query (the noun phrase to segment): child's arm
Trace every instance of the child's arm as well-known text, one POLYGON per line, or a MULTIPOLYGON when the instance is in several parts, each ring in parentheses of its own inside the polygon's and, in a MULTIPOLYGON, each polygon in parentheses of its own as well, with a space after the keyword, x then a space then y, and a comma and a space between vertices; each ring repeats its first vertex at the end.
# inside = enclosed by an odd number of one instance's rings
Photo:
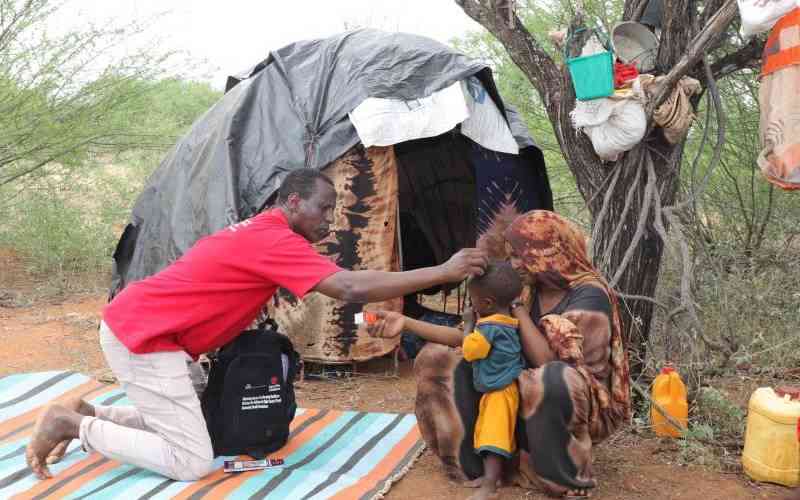
POLYGON ((368 325, 368 333, 372 336, 384 338, 392 338, 398 336, 404 330, 411 332, 428 341, 456 347, 462 344, 463 336, 462 332, 456 328, 431 324, 426 322, 416 320, 396 312, 386 311, 375 311, 378 321, 372 325, 368 325))

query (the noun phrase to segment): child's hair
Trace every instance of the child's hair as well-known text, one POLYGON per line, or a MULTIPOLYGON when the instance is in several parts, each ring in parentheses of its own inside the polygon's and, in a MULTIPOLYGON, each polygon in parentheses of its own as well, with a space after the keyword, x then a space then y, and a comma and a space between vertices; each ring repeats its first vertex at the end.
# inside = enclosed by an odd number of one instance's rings
POLYGON ((476 286, 487 295, 492 296, 500 307, 506 307, 510 305, 512 301, 518 297, 522 290, 522 283, 518 274, 512 267, 509 262, 503 261, 491 261, 482 275, 472 277, 469 282, 469 286, 476 286))

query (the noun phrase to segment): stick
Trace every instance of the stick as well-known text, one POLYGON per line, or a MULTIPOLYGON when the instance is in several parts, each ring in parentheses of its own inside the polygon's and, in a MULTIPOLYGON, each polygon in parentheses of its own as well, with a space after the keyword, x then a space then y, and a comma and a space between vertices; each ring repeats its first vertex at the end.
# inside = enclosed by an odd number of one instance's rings
POLYGON ((641 388, 638 383, 632 382, 631 385, 634 390, 651 404, 665 419, 673 428, 681 432, 684 438, 687 430, 679 421, 670 415, 668 413, 661 405, 653 400, 648 393, 641 388))

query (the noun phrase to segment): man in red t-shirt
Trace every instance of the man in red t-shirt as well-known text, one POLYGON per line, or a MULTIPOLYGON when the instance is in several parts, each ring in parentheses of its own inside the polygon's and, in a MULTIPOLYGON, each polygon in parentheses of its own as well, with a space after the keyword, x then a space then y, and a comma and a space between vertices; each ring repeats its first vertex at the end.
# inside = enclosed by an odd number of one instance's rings
POLYGON ((316 169, 299 169, 288 174, 280 188, 276 207, 199 240, 188 252, 161 272, 129 285, 104 308, 99 339, 107 361, 133 405, 129 406, 93 406, 80 399, 61 405, 51 405, 38 419, 26 455, 29 466, 40 479, 51 477, 47 465, 61 459, 70 440, 78 437, 86 451, 94 450, 107 457, 145 468, 177 480, 196 480, 213 470, 213 450, 200 405, 188 372, 187 361, 229 343, 252 322, 279 286, 301 298, 311 290, 349 302, 378 302, 482 273, 488 261, 484 252, 476 249, 463 249, 442 265, 405 272, 346 271, 315 251, 311 245, 329 235, 336 198, 333 183, 316 169))

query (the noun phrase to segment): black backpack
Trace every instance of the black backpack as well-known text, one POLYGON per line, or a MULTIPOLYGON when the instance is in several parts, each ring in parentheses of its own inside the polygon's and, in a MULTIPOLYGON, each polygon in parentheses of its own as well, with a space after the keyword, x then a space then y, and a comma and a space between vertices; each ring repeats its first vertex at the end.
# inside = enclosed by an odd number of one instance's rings
POLYGON ((294 417, 297 408, 294 390, 294 379, 299 370, 300 358, 288 337, 277 332, 277 326, 274 321, 268 320, 256 330, 245 331, 210 357, 211 361, 208 382, 201 399, 202 409, 213 445, 215 456, 247 454, 255 458, 262 458, 286 445, 289 434, 289 425, 294 417))

